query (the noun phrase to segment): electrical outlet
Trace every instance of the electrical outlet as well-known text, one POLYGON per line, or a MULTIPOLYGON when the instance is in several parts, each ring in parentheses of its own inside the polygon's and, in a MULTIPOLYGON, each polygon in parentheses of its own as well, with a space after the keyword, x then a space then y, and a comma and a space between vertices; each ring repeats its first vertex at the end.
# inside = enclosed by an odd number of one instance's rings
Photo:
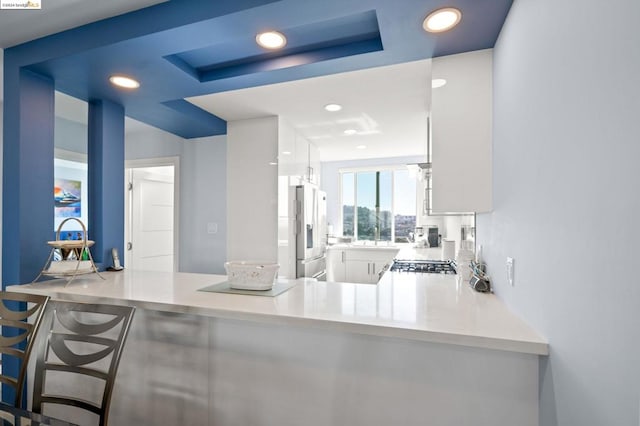
POLYGON ((514 259, 511 257, 507 257, 506 263, 507 271, 507 277, 508 281, 511 286, 514 286, 514 259))
POLYGON ((207 233, 210 234, 216 234, 218 231, 218 224, 216 223, 207 223, 207 233))

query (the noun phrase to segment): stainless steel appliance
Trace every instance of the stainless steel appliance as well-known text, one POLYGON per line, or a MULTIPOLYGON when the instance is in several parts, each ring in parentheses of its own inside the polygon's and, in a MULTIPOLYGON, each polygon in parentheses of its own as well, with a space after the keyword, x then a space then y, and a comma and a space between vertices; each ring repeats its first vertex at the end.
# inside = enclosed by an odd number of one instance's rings
POLYGON ((393 271, 415 273, 431 273, 452 274, 456 274, 455 264, 449 260, 444 261, 438 260, 395 260, 391 266, 390 270, 393 271))
POLYGON ((318 189, 315 185, 309 184, 295 186, 295 207, 296 259, 296 277, 312 277, 324 281, 326 274, 326 254, 327 232, 326 207, 326 193, 318 189))

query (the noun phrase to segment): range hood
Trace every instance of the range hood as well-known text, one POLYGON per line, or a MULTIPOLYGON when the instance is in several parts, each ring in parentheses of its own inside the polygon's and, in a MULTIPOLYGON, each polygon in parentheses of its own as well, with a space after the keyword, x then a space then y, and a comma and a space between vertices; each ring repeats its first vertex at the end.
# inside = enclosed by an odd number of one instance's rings
POLYGON ((431 176, 432 165, 431 158, 432 141, 431 138, 431 120, 429 116, 427 116, 427 143, 425 157, 425 162, 407 164, 407 168, 418 176, 419 180, 425 180, 430 178, 431 176))
POLYGON ((431 176, 432 164, 429 162, 422 163, 411 163, 406 165, 407 169, 412 173, 415 174, 420 181, 426 180, 430 178, 431 176))
POLYGON ((432 166, 432 163, 430 162, 426 162, 424 163, 418 163, 418 166, 422 169, 427 169, 431 170, 432 166))
POLYGON ((411 170, 416 170, 416 171, 421 169, 424 170, 426 169, 431 170, 432 164, 431 162, 424 162, 422 163, 413 163, 407 164, 407 168, 411 170))

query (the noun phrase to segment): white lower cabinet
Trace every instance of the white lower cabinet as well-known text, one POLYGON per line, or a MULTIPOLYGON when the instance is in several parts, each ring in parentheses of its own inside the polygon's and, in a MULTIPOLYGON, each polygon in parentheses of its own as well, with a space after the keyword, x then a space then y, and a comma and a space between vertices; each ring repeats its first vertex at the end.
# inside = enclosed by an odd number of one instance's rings
POLYGON ((347 247, 345 248, 329 248, 327 254, 327 281, 340 282, 363 283, 374 284, 378 282, 380 272, 384 270, 385 266, 389 265, 399 250, 396 248, 388 248, 384 247, 374 248, 347 247))
POLYGON ((345 282, 360 283, 373 283, 377 282, 377 279, 373 282, 371 272, 372 262, 364 260, 348 260, 346 264, 346 275, 345 282))
POLYGON ((327 281, 336 282, 346 282, 346 250, 329 248, 327 251, 327 256, 326 277, 327 281))

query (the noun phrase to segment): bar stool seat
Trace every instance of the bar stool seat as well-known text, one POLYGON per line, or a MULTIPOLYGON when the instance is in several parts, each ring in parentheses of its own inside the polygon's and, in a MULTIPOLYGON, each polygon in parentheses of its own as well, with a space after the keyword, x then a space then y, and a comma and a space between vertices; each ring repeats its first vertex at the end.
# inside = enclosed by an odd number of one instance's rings
MULTIPOLYGON (((46 337, 38 341, 34 381, 32 412, 49 415, 49 407, 54 410, 60 406, 73 407, 96 415, 100 426, 107 426, 110 403, 119 363, 135 308, 126 306, 119 306, 104 304, 91 304, 57 301, 51 303, 45 314, 43 321, 43 329, 48 331, 46 337)), ((59 418, 65 418, 71 411, 67 409, 50 415, 59 418)), ((85 423, 72 419, 76 423, 85 423)))
POLYGON ((48 296, 37 295, 0 291, 0 325, 2 329, 2 336, 0 336, 0 352, 2 356, 2 374, 0 374, 0 381, 3 385, 4 396, 5 402, 17 407, 21 406, 28 362, 30 357, 38 330, 42 322, 42 318, 49 300, 48 296), (11 358, 18 359, 19 369, 17 376, 8 375, 7 361, 11 358), (24 309, 23 303, 31 304, 24 309), (5 390, 13 390, 14 394, 7 392, 5 390), (13 401, 9 403, 8 399, 13 401))

